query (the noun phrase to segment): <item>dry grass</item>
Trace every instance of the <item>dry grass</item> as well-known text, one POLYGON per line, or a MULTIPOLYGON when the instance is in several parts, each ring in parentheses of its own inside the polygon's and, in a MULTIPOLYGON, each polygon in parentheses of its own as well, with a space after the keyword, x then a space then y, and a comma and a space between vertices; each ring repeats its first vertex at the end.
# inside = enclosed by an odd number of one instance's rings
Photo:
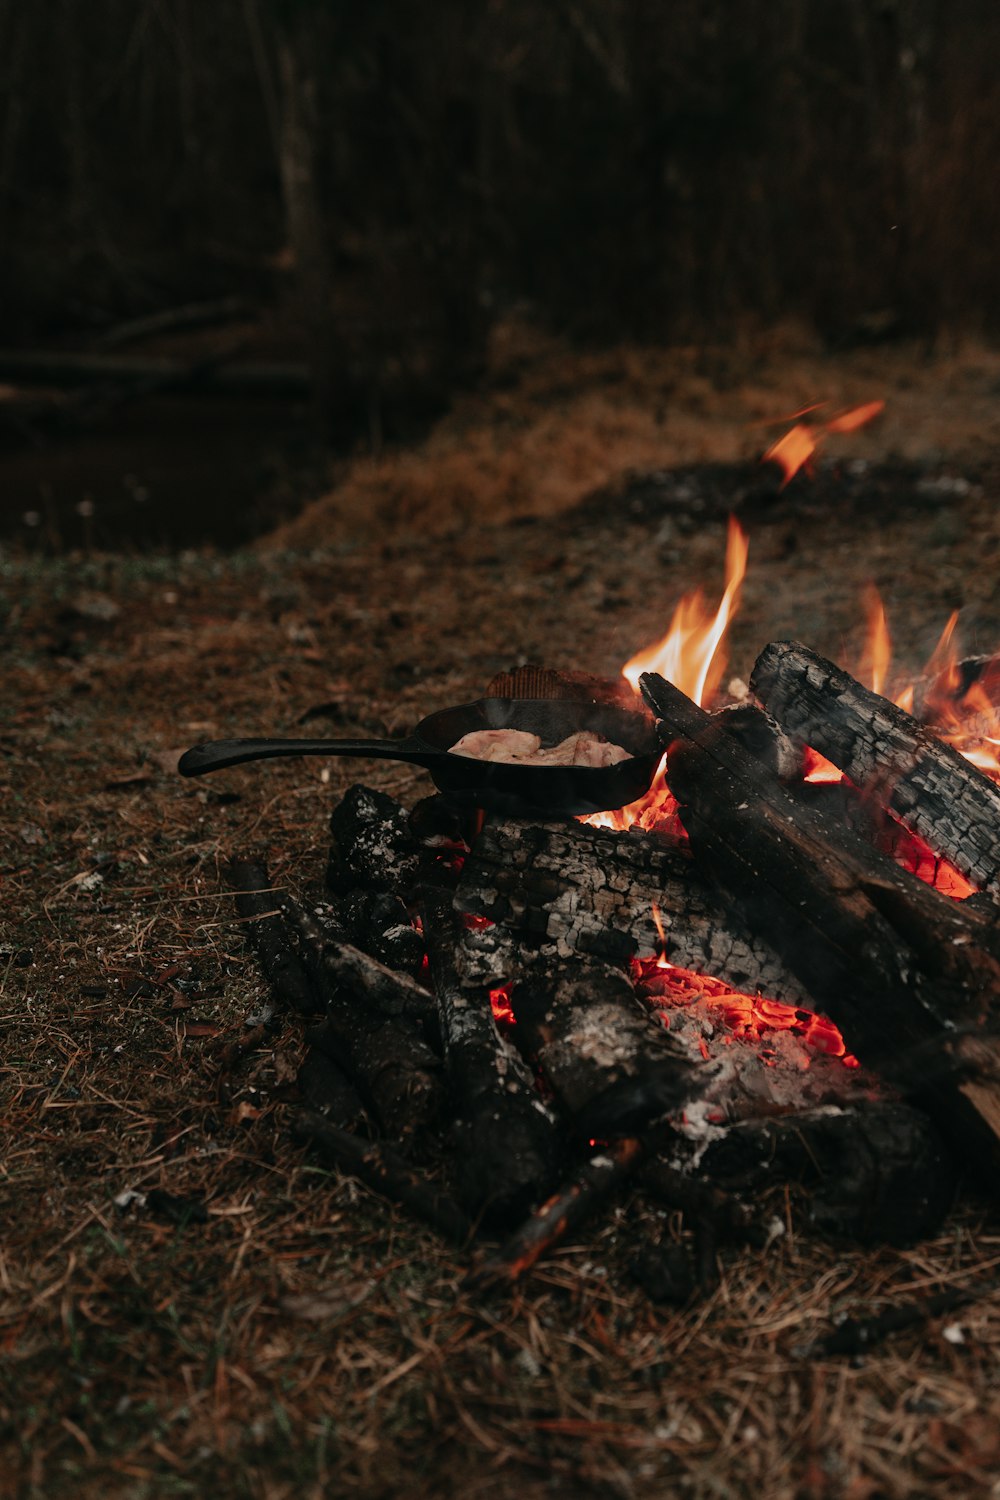
MULTIPOLYGON (((286 1127, 300 1028, 286 1019, 243 1056, 239 1044, 264 993, 218 879, 220 860, 233 848, 267 844, 276 873, 300 888, 320 878, 327 809, 353 772, 316 761, 240 769, 208 784, 180 782, 166 767, 178 749, 204 736, 288 731, 312 705, 330 704, 329 732, 399 730, 430 708, 474 694, 495 671, 525 657, 606 672, 659 629, 676 594, 695 577, 718 587, 722 525, 670 540, 611 516, 447 530, 425 546, 401 529, 380 542, 329 525, 324 552, 136 561, 97 559, 3 565, 0 737, 4 902, 0 918, 3 1113, 0 1416, 2 1494, 458 1496, 577 1496, 962 1497, 995 1494, 1000 1453, 1000 1229, 995 1205, 966 1195, 936 1241, 905 1252, 829 1248, 793 1231, 766 1253, 726 1252, 718 1292, 689 1310, 654 1309, 630 1281, 626 1264, 639 1237, 682 1230, 636 1199, 547 1261, 511 1301, 466 1302, 457 1290, 466 1262, 357 1187, 290 1148, 286 1127), (808 1357, 803 1348, 837 1316, 971 1282, 988 1290, 962 1312, 892 1338, 860 1362, 808 1357), (205 1208, 188 1222, 112 1200, 124 1190, 159 1188, 205 1208)), ((885 585, 904 660, 913 667, 953 603, 983 641, 1000 638, 995 468, 971 491, 928 509, 810 513, 800 490, 751 533, 751 569, 732 665, 745 673, 759 644, 791 630, 835 653, 854 628, 860 584, 870 571, 885 585)), ((364 766, 365 777, 413 801, 424 785, 417 772, 364 766)))
MULTIPOLYGON (((278 532, 282 545, 319 546, 344 523, 356 529, 414 524, 433 529, 477 521, 558 514, 627 468, 652 469, 698 462, 754 459, 783 428, 769 425, 791 412, 824 400, 832 411, 879 398, 888 399, 887 413, 876 425, 850 438, 850 454, 868 459, 982 457, 1000 445, 996 392, 1000 378, 1000 353, 980 347, 889 346, 831 356, 820 352, 814 340, 794 327, 757 334, 739 329, 727 347, 623 348, 580 354, 517 324, 502 324, 493 338, 487 390, 458 401, 421 447, 351 464, 334 490, 278 532)), ((848 452, 843 440, 832 444, 833 451, 848 452)))

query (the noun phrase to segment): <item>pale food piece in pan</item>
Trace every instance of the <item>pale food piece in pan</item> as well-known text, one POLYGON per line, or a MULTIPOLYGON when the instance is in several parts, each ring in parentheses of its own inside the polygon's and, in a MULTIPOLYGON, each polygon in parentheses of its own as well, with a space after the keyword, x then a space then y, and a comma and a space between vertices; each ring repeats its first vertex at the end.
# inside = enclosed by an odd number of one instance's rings
POLYGON ((540 737, 523 731, 508 729, 488 729, 469 732, 450 747, 449 753, 491 762, 526 763, 537 766, 549 765, 586 766, 596 768, 612 766, 630 758, 629 752, 619 745, 614 744, 595 732, 587 730, 575 732, 554 746, 543 749, 540 737))

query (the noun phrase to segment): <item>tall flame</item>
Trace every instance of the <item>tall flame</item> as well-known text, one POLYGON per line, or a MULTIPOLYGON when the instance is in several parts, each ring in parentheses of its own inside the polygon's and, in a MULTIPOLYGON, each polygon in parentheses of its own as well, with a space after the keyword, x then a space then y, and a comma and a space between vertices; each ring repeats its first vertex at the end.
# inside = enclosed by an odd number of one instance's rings
MULTIPOLYGON (((633 657, 621 671, 637 694, 640 674, 647 672, 658 672, 702 706, 710 702, 722 678, 726 661, 722 649, 727 629, 737 609, 740 589, 745 575, 749 545, 748 538, 734 517, 730 517, 727 534, 724 594, 714 615, 707 610, 701 588, 683 597, 676 608, 666 637, 633 657)), ((634 803, 615 811, 593 814, 582 820, 593 825, 623 830, 638 825, 643 828, 663 827, 675 819, 676 805, 665 783, 666 756, 661 761, 649 791, 634 803)), ((683 830, 677 825, 678 836, 683 836, 683 830)))
POLYGON ((721 679, 725 663, 720 648, 728 626, 736 611, 741 586, 745 576, 749 542, 735 518, 730 517, 727 536, 724 594, 715 615, 708 614, 700 587, 682 598, 675 610, 668 633, 660 642, 638 653, 622 669, 623 674, 637 693, 641 673, 657 672, 703 706, 711 699, 721 679))

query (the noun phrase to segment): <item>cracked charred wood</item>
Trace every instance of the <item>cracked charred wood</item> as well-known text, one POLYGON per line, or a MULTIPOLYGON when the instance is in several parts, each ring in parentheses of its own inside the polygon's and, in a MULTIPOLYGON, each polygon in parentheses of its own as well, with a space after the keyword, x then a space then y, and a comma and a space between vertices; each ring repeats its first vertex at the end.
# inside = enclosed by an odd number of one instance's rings
POLYGON ((430 1126, 440 1114, 443 1097, 440 1062, 413 1025, 402 1016, 391 1017, 375 1007, 347 981, 334 977, 323 958, 323 937, 315 918, 290 899, 282 907, 296 936, 309 975, 325 1006, 325 1019, 306 1033, 308 1045, 318 1048, 342 1068, 361 1093, 387 1134, 398 1136, 413 1135, 430 1126))
POLYGON ((358 784, 350 788, 330 816, 331 848, 326 877, 328 888, 336 894, 345 895, 357 888, 406 896, 416 885, 421 867, 422 846, 410 830, 408 816, 401 803, 384 792, 358 784))
POLYGON ((327 924, 325 907, 321 905, 310 911, 286 898, 283 908, 289 927, 295 934, 299 955, 315 988, 325 994, 342 987, 348 988, 387 1017, 401 1019, 435 1033, 436 1015, 433 997, 423 985, 406 973, 395 971, 341 937, 342 927, 339 923, 327 924))
POLYGON ((454 957, 465 933, 462 919, 453 911, 450 896, 426 896, 421 904, 440 1023, 447 1080, 456 1117, 453 1128, 455 1182, 460 1201, 472 1214, 483 1214, 491 1222, 511 1222, 523 1216, 553 1184, 559 1159, 555 1118, 540 1099, 532 1074, 514 1047, 497 1031, 486 986, 466 987, 461 981, 454 957))
POLYGON ((770 1237, 769 1227, 761 1222, 761 1214, 757 1203, 746 1201, 741 1184, 737 1183, 727 1190, 670 1165, 661 1156, 644 1161, 637 1178, 637 1185, 665 1206, 678 1211, 694 1222, 703 1221, 711 1223, 718 1238, 763 1248, 770 1237))
POLYGON ((631 1178, 643 1159, 645 1147, 639 1138, 625 1137, 603 1147, 494 1252, 465 1277, 462 1291, 480 1291, 512 1285, 534 1266, 540 1257, 557 1244, 566 1234, 580 1226, 631 1178))
POLYGON ((357 1178, 379 1195, 405 1209, 455 1244, 464 1245, 472 1238, 473 1226, 458 1204, 433 1182, 413 1170, 406 1162, 387 1146, 363 1141, 315 1113, 303 1112, 293 1121, 292 1132, 295 1141, 316 1147, 322 1155, 341 1171, 357 1178))
POLYGON ((661 944, 652 911, 656 904, 667 932, 669 957, 676 965, 715 975, 742 991, 756 991, 797 1006, 808 1001, 802 986, 774 950, 753 934, 739 916, 728 912, 685 849, 657 834, 634 829, 625 834, 578 823, 533 824, 498 820, 485 827, 465 863, 456 899, 461 907, 553 948, 556 955, 589 954, 612 964, 657 953, 661 944))
POLYGON ((633 1133, 678 1108, 685 1101, 698 1094, 712 1072, 680 1052, 670 1036, 637 995, 626 974, 595 961, 575 958, 531 967, 514 981, 510 994, 519 1050, 534 1059, 578 1136, 602 1140, 633 1133))
POLYGON ((713 1190, 753 1196, 759 1222, 768 1212, 784 1214, 787 1188, 792 1187, 806 1224, 822 1236, 849 1238, 863 1244, 911 1245, 935 1233, 952 1205, 956 1178, 955 1165, 932 1121, 922 1112, 896 1100, 865 1100, 850 1108, 827 1107, 784 1116, 740 1122, 708 1145, 699 1163, 695 1185, 711 1184, 713 1190))
POLYGON ((310 982, 308 974, 297 953, 289 929, 280 909, 286 894, 283 890, 272 888, 266 864, 260 857, 248 856, 231 859, 227 872, 229 882, 236 892, 235 903, 239 916, 245 920, 246 934, 255 951, 275 999, 281 1007, 305 1016, 317 1014, 324 1005, 310 982))
MULTIPOLYGON (((789 792, 707 714, 671 684, 652 673, 641 678, 642 691, 659 718, 660 737, 668 747, 668 777, 697 863, 768 942, 772 942, 865 1064, 890 1071, 897 1050, 945 1037, 956 1029, 987 1027, 1000 1016, 1000 934, 989 914, 944 897, 876 851, 859 836, 789 792)), ((930 1081, 918 1094, 950 1136, 981 1159, 984 1146, 993 1162, 1000 1161, 1000 1087, 989 1081, 959 1079, 954 1074, 930 1081)))
POLYGON ((846 672, 796 642, 769 644, 758 658, 751 677, 751 688, 785 729, 835 763, 859 787, 883 800, 900 819, 919 833, 937 853, 948 858, 973 884, 1000 898, 1000 789, 956 751, 898 706, 862 686, 846 672))

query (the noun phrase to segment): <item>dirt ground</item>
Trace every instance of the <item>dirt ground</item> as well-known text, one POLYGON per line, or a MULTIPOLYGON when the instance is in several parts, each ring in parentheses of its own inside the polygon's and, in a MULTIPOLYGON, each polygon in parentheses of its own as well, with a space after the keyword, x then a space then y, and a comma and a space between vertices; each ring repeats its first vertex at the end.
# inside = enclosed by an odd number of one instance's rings
MULTIPOLYGON (((302 1026, 282 1017, 253 1052, 239 1046, 267 996, 219 873, 231 851, 266 846, 275 876, 302 891, 321 882, 329 808, 351 780, 363 779, 414 802, 428 783, 408 767, 313 760, 239 768, 204 784, 174 774, 178 751, 201 738, 296 732, 305 714, 322 707, 309 732, 398 733, 431 709, 477 695, 495 672, 525 660, 608 673, 664 629, 676 598, 695 582, 720 592, 726 511, 735 504, 750 537, 750 570, 730 649, 731 670, 745 677, 764 642, 792 634, 850 664, 861 653, 861 587, 873 578, 886 600, 901 679, 918 670, 953 607, 969 650, 1000 643, 1000 434, 986 410, 992 367, 978 362, 974 377, 945 379, 908 445, 866 434, 841 442, 813 481, 800 476, 782 494, 736 432, 732 452, 684 453, 633 441, 650 416, 620 380, 596 420, 594 386, 570 370, 560 397, 531 364, 513 395, 519 422, 514 500, 490 476, 498 449, 497 394, 454 415, 416 451, 350 470, 340 488, 267 545, 229 556, 7 558, 0 562, 2 861, 0 925, 3 1246, 0 1255, 0 1493, 38 1497, 60 1494, 426 1497, 577 1496, 961 1497, 1000 1494, 1000 1219, 994 1198, 970 1179, 937 1240, 903 1251, 816 1243, 794 1218, 768 1252, 724 1250, 718 1291, 689 1308, 654 1307, 627 1271, 640 1235, 679 1236, 685 1227, 634 1196, 545 1261, 512 1297, 466 1298, 458 1286, 469 1261, 347 1179, 321 1168, 287 1138, 302 1026), (837 1319, 967 1286, 973 1300, 852 1360, 808 1353, 837 1319), (665 471, 642 484, 622 477, 630 467, 665 471), (529 491, 532 453, 544 481, 529 491), (973 385, 983 421, 968 417, 973 385)), ((780 412, 821 396, 842 400, 915 400, 914 385, 874 388, 868 354, 849 385, 803 393, 792 366, 780 412)), ((728 400, 708 372, 705 401, 728 400)))

